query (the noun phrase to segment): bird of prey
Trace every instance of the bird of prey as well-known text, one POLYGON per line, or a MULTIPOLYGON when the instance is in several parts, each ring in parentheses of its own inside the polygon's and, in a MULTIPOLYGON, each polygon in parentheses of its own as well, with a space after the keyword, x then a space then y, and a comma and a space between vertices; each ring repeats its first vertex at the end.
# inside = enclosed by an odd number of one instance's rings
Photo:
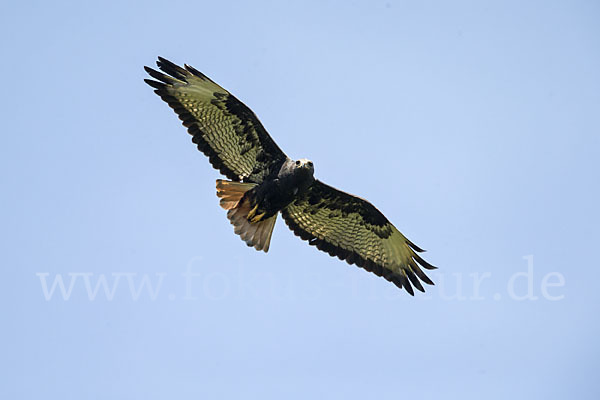
POLYGON ((279 212, 294 234, 321 250, 382 277, 414 296, 413 287, 424 292, 423 283, 434 285, 421 269, 436 269, 418 254, 423 251, 393 226, 383 214, 368 201, 334 188, 314 178, 314 163, 306 159, 291 160, 277 145, 251 110, 234 96, 190 65, 181 67, 159 56, 157 63, 159 71, 145 66, 145 70, 153 79, 145 79, 146 83, 155 89, 155 93, 176 112, 200 151, 206 155, 213 166, 229 179, 216 181, 217 195, 236 233, 251 247, 268 252, 275 221, 279 212))

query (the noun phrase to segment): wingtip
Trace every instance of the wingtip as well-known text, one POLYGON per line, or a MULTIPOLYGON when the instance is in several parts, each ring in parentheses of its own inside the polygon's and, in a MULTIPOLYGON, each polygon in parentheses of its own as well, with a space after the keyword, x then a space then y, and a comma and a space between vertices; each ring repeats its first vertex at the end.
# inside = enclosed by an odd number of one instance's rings
POLYGON ((160 82, 155 81, 150 79, 144 79, 144 82, 150 86, 156 89, 162 89, 164 86, 164 84, 160 82))
POLYGON ((189 75, 189 72, 172 62, 163 57, 158 56, 158 61, 157 59, 156 64, 159 69, 173 78, 180 81, 185 82, 187 81, 187 75, 189 75))
POLYGON ((204 80, 209 80, 207 81, 214 82, 204 74, 192 66, 188 64, 184 64, 184 68, 191 73, 196 76, 204 80))
POLYGON ((160 68, 161 64, 164 65, 173 64, 172 62, 165 58, 161 56, 158 56, 157 59, 156 63, 159 68, 160 68))
POLYGON ((408 239, 406 239, 406 243, 415 251, 420 253, 425 252, 426 252, 426 250, 421 248, 414 243, 408 239))
POLYGON ((415 288, 421 292, 425 292, 425 290, 422 285, 415 273, 409 269, 410 270, 407 270, 406 274, 409 280, 415 288))
POLYGON ((434 266, 426 261, 421 257, 417 254, 414 254, 413 257, 419 265, 428 270, 434 270, 438 268, 434 266))

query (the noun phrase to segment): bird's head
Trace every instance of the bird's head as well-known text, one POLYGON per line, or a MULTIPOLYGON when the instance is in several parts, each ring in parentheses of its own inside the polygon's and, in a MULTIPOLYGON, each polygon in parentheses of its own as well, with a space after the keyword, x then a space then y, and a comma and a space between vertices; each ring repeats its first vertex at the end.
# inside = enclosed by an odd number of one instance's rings
POLYGON ((294 163, 294 169, 298 171, 298 172, 303 171, 309 172, 309 175, 313 176, 314 172, 314 167, 313 162, 307 159, 303 158, 303 159, 296 160, 294 163))
POLYGON ((311 160, 305 159, 291 160, 293 159, 288 159, 282 166, 278 174, 278 178, 287 181, 291 183, 299 188, 303 187, 307 187, 314 182, 314 166, 311 160))
POLYGON ((305 159, 292 160, 288 159, 283 165, 278 175, 279 178, 290 183, 299 189, 308 187, 313 183, 315 179, 313 175, 314 173, 314 166, 311 160, 305 159))

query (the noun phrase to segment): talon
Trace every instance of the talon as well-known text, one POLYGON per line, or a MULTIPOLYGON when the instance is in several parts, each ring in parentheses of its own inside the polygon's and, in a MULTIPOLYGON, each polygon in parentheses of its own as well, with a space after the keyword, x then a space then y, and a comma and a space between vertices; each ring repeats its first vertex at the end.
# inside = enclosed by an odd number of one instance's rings
POLYGON ((262 213, 258 215, 255 215, 250 221, 250 222, 255 223, 261 221, 264 216, 267 213, 262 213))
POLYGON ((258 208, 258 204, 248 212, 247 219, 250 220, 254 217, 258 208))

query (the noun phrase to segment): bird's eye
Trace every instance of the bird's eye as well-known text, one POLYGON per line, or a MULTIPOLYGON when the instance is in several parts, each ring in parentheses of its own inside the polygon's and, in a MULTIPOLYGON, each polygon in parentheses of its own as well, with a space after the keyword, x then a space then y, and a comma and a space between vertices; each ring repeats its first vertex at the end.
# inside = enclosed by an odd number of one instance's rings
POLYGON ((312 167, 313 165, 314 164, 310 161, 307 163, 309 167, 312 167))
POLYGON ((301 163, 298 159, 298 161, 296 161, 296 165, 299 166, 301 165, 301 163))

